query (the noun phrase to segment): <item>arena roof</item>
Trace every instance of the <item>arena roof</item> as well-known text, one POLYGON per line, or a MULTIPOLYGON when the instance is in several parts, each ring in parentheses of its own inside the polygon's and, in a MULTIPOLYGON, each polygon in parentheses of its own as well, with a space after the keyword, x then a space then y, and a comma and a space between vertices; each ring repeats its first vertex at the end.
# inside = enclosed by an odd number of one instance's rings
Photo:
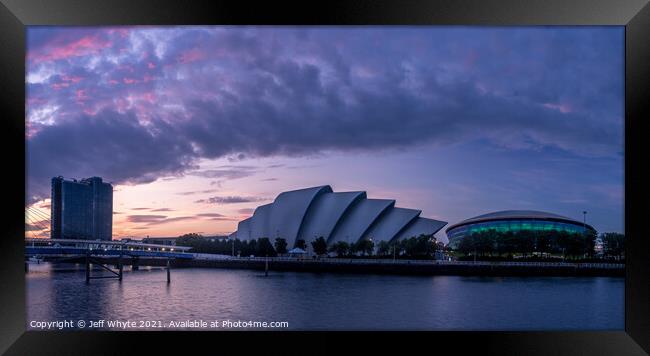
MULTIPOLYGON (((445 231, 449 231, 457 227, 474 223, 498 220, 514 220, 521 219, 544 220, 565 222, 579 225, 583 225, 583 222, 560 215, 541 211, 529 210, 503 210, 505 211, 500 211, 488 213, 464 220, 448 227, 445 231)), ((593 230, 593 227, 587 224, 587 227, 593 230)))

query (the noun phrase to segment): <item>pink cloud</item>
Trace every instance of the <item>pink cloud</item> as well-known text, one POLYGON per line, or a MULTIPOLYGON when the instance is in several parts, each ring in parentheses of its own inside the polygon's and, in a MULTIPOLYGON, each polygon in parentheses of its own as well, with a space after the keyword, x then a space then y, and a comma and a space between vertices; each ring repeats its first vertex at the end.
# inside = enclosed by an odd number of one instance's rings
POLYGON ((152 104, 154 103, 156 99, 156 95, 152 92, 147 92, 142 95, 142 99, 152 104))
POLYGON ((76 100, 76 102, 80 105, 84 105, 84 101, 88 99, 88 97, 86 93, 87 91, 83 89, 79 89, 81 90, 76 90, 75 94, 76 100))
POLYGON ((87 108, 83 110, 84 113, 90 116, 95 116, 97 114, 98 110, 89 108, 87 108))
POLYGON ((71 76, 64 75, 61 77, 63 81, 68 82, 74 83, 75 84, 85 78, 79 76, 75 76, 71 77, 71 76))
POLYGON ((125 28, 110 28, 112 29, 108 29, 107 32, 109 34, 116 34, 123 38, 127 37, 129 34, 129 30, 125 28))
POLYGON ((200 50, 196 48, 195 48, 181 54, 179 57, 179 62, 182 63, 188 63, 203 59, 205 58, 205 54, 200 50))
POLYGON ((54 83, 50 85, 51 88, 55 90, 60 90, 60 89, 69 87, 70 84, 67 82, 62 82, 58 83, 54 83))
POLYGON ((29 59, 36 63, 47 61, 52 61, 65 59, 73 57, 83 56, 96 53, 105 48, 112 46, 112 42, 107 40, 102 39, 97 36, 85 36, 77 40, 60 46, 54 45, 45 46, 42 51, 27 55, 29 59))

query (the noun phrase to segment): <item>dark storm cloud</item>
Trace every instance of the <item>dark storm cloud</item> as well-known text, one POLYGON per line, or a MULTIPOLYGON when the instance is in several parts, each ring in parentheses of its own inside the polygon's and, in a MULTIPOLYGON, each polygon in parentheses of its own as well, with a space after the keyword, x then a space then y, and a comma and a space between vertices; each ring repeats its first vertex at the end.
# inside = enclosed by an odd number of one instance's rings
MULTIPOLYGON (((602 28, 456 29, 414 28, 320 29, 150 28, 69 32, 62 30, 33 31, 29 47, 28 114, 31 129, 27 144, 30 199, 47 197, 51 176, 101 176, 120 185, 146 183, 166 175, 191 175, 209 178, 238 179, 257 173, 257 167, 222 167, 197 171, 196 161, 224 157, 234 162, 250 158, 280 155, 296 157, 331 151, 358 151, 402 149, 424 144, 443 145, 482 140, 510 150, 539 150, 550 147, 575 155, 594 157, 620 155, 622 144, 622 30, 602 28)), ((244 197, 216 197, 199 201, 223 204, 249 201, 244 197)))
POLYGON ((192 163, 195 155, 189 142, 179 139, 180 134, 172 125, 159 121, 147 126, 141 124, 133 114, 121 114, 114 112, 105 111, 95 116, 85 116, 75 120, 67 120, 43 129, 27 141, 27 163, 32 191, 28 192, 30 197, 35 196, 45 197, 49 195, 50 178, 59 175, 70 177, 101 176, 105 181, 124 184, 137 184, 155 181, 162 174, 177 174, 194 167, 192 163))

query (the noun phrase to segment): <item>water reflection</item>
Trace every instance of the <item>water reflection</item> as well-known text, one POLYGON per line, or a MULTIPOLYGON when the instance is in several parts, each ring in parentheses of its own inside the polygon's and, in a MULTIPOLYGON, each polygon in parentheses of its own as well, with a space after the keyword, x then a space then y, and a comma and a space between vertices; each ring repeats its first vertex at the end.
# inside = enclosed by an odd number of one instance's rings
POLYGON ((28 320, 88 319, 153 320, 167 321, 192 319, 219 320, 288 321, 290 329, 309 330, 567 330, 575 329, 622 330, 624 325, 624 278, 558 277, 486 277, 357 275, 272 272, 268 278, 258 271, 207 269, 177 269, 172 271, 170 284, 166 284, 166 271, 161 268, 143 268, 138 271, 124 270, 124 280, 93 280, 87 286, 83 266, 55 266, 49 265, 27 273, 28 320))

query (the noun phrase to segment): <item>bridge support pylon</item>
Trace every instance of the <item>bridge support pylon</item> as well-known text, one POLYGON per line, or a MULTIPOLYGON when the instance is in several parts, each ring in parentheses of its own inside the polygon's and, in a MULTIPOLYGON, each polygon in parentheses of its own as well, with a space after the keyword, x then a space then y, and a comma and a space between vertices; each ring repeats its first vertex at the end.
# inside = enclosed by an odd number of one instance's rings
POLYGON ((167 280, 168 285, 170 282, 170 260, 168 257, 166 264, 167 280))
POLYGON ((88 250, 86 253, 85 263, 86 279, 86 280, 87 285, 90 281, 90 253, 88 250))
POLYGON ((123 267, 122 258, 123 256, 122 251, 122 247, 120 250, 120 253, 118 257, 118 280, 121 281, 122 281, 123 275, 123 267))

